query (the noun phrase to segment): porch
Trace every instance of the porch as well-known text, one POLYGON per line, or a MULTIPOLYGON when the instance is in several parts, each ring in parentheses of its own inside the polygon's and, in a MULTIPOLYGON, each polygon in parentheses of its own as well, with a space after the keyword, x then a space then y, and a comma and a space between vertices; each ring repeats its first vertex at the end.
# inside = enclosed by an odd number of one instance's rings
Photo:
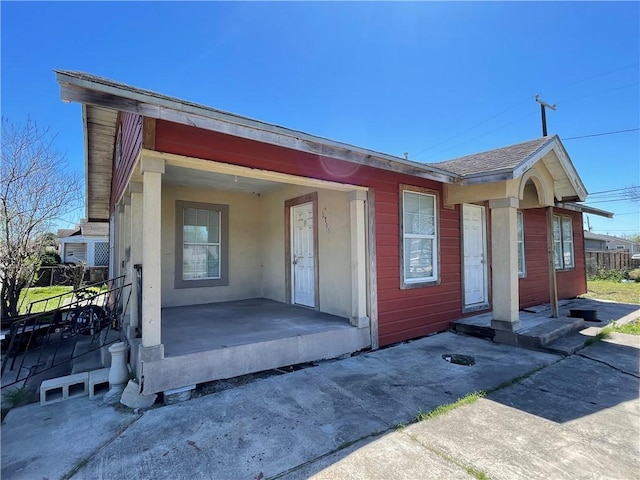
POLYGON ((603 328, 614 319, 621 318, 636 311, 638 305, 626 304, 619 304, 593 299, 574 298, 569 300, 562 300, 558 302, 558 318, 551 317, 551 304, 546 304, 525 308, 519 312, 519 327, 513 332, 505 332, 492 327, 493 312, 488 312, 463 318, 453 322, 451 328, 453 332, 491 339, 497 342, 509 344, 529 349, 551 351, 562 354, 572 354, 585 346, 585 341, 593 334, 586 330, 591 327, 603 328), (582 313, 585 318, 580 317, 582 313))
POLYGON ((172 389, 310 361, 332 358, 358 351, 371 346, 370 328, 358 328, 351 325, 349 319, 306 308, 262 298, 179 307, 163 308, 161 314, 164 359, 142 363, 143 393, 155 393, 172 389))

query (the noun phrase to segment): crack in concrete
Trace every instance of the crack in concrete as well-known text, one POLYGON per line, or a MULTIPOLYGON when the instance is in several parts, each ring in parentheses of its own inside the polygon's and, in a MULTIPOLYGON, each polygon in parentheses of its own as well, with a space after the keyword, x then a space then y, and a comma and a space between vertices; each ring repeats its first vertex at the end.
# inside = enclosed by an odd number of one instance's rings
POLYGON ((76 463, 76 466, 67 473, 61 477, 61 480, 69 480, 74 476, 94 458, 104 449, 111 444, 130 427, 140 419, 145 413, 141 413, 135 418, 121 427, 112 438, 109 439, 99 446, 90 454, 76 463))
POLYGON ((602 364, 611 368, 623 374, 631 376, 635 378, 640 378, 640 376, 631 372, 621 369, 603 360, 591 357, 582 353, 577 353, 577 355, 588 360, 596 362, 602 364))

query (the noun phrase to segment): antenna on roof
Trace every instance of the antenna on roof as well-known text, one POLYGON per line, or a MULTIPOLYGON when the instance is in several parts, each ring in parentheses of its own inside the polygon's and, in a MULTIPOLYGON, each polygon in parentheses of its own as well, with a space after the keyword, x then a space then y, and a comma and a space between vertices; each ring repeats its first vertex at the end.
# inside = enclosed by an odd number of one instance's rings
POLYGON ((555 104, 551 105, 545 102, 539 98, 539 94, 535 96, 535 101, 539 103, 541 108, 542 129, 543 135, 545 138, 547 136, 546 113, 545 107, 546 108, 550 108, 550 109, 555 111, 556 110, 556 106, 555 104))
POLYGON ((409 156, 408 152, 404 152, 404 156, 405 160, 408 160, 408 156, 409 156))

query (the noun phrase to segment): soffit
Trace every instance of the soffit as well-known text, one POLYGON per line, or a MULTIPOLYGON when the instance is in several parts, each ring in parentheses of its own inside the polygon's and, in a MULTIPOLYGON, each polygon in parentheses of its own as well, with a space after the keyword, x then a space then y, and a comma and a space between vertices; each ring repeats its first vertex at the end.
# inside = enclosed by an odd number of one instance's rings
POLYGON ((118 113, 114 110, 84 104, 83 111, 85 130, 86 180, 86 201, 87 217, 90 221, 97 220, 109 220, 110 214, 110 197, 113 166, 113 152, 115 137, 117 118, 118 113))

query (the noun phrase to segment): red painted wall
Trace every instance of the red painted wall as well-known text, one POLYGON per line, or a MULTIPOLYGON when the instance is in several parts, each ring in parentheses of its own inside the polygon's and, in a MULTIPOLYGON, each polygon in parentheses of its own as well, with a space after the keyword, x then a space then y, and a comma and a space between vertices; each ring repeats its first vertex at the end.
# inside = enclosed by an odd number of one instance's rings
MULTIPOLYGON (((525 247, 526 277, 519 279, 520 308, 546 303, 550 302, 547 247, 547 230, 545 209, 528 209, 523 211, 523 217, 525 233, 525 247)), ((553 214, 572 217, 575 265, 573 269, 555 272, 559 299, 572 298, 586 292, 586 280, 584 266, 584 242, 581 213, 555 208, 553 214)))
POLYGON ((121 131, 122 147, 120 162, 116 165, 114 152, 114 173, 112 177, 111 200, 110 199, 112 211, 125 188, 127 181, 134 166, 135 161, 142 145, 142 116, 136 114, 125 112, 121 112, 119 116, 119 127, 121 131))
POLYGON ((460 210, 442 208, 442 184, 436 182, 344 162, 329 158, 296 151, 159 120, 156 124, 155 150, 319 179, 371 187, 375 190, 379 341, 381 346, 447 329, 451 320, 461 317, 460 210), (399 184, 413 185, 438 191, 440 203, 440 257, 441 283, 437 286, 400 290, 399 249, 399 184))
MULTIPOLYGON (((379 341, 381 346, 447 329, 450 322, 462 316, 461 255, 460 206, 454 209, 442 208, 443 185, 436 182, 344 162, 338 160, 261 143, 165 121, 158 120, 156 124, 155 150, 318 179, 371 187, 375 192, 379 341), (399 184, 404 184, 427 188, 439 192, 440 246, 440 285, 400 290, 399 201, 399 184)), ((524 210, 525 238, 525 253, 527 265, 527 277, 520 280, 520 306, 525 307, 549 302, 546 237, 545 209, 524 210)), ((557 273, 560 298, 569 298, 585 292, 582 216, 578 213, 556 209, 557 214, 572 215, 576 269, 557 273)))

